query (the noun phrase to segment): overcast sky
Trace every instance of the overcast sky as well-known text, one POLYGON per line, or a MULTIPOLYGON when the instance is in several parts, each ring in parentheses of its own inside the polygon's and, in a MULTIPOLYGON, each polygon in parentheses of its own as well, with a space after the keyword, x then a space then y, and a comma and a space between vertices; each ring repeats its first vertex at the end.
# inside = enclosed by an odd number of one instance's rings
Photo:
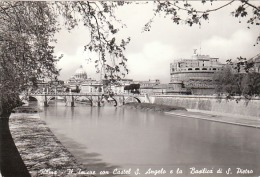
MULTIPOLYGON (((157 17, 152 25, 151 31, 147 32, 142 32, 145 23, 153 16, 152 3, 146 4, 138 4, 126 5, 119 8, 117 12, 118 18, 122 20, 128 27, 121 30, 120 36, 126 37, 131 36, 131 41, 126 50, 126 56, 128 59, 128 67, 131 73, 125 78, 130 78, 136 80, 149 80, 160 79, 162 83, 168 83, 170 80, 170 63, 175 59, 189 57, 193 54, 193 49, 198 49, 198 53, 209 55, 213 57, 218 57, 222 63, 231 58, 235 59, 240 56, 250 58, 260 53, 260 44, 255 46, 256 39, 260 32, 259 26, 247 30, 246 21, 242 19, 240 24, 238 18, 234 18, 231 13, 234 9, 236 4, 230 6, 210 14, 208 22, 203 22, 201 28, 197 25, 190 27, 187 25, 177 25, 172 23, 169 18, 157 17)), ((57 64, 59 68, 62 68, 60 79, 67 80, 81 64, 87 72, 88 76, 97 79, 100 77, 95 73, 94 62, 96 56, 83 51, 83 47, 89 39, 88 32, 84 27, 78 27, 69 33, 63 29, 57 36, 58 42, 56 45, 56 53, 65 55, 57 64), (92 57, 92 62, 87 60, 92 57)), ((203 7, 200 2, 193 1, 192 4, 199 8, 214 8, 220 6, 228 1, 214 2, 214 7, 207 6, 203 7)), ((255 4, 260 5, 260 1, 254 1, 255 4)))

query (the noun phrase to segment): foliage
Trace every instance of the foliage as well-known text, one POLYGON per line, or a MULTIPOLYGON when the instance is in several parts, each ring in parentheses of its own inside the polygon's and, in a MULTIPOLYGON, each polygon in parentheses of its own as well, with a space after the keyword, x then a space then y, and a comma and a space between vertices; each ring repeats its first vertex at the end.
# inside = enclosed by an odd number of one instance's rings
POLYGON ((58 32, 61 25, 63 25, 70 31, 82 21, 84 25, 89 30, 91 39, 84 49, 99 53, 99 60, 95 61, 98 72, 105 72, 105 79, 113 81, 117 80, 128 72, 126 65, 127 60, 123 53, 127 44, 130 42, 130 37, 127 40, 115 38, 116 33, 124 26, 120 21, 115 18, 114 11, 115 8, 124 4, 124 2, 90 2, 86 1, 54 2, 39 1, 35 2, 15 1, 8 1, 4 2, 0 2, 0 58, 0 68, 1 72, 0 83, 1 99, 3 110, 10 112, 14 107, 18 105, 20 93, 27 90, 40 78, 53 77, 53 75, 58 75, 58 71, 55 66, 55 62, 60 58, 54 56, 54 47, 50 44, 55 41, 54 34, 58 32), (65 24, 60 23, 61 16, 65 24), (110 56, 111 61, 107 61, 110 56))
MULTIPOLYGON (((231 13, 235 18, 239 18, 239 24, 241 22, 240 18, 246 18, 247 20, 248 27, 250 30, 250 26, 255 25, 260 26, 260 6, 256 6, 253 1, 245 0, 240 0, 238 1, 234 0, 228 1, 224 1, 225 4, 215 8, 205 10, 201 10, 193 6, 192 1, 162 1, 158 0, 154 1, 155 5, 154 11, 154 15, 145 25, 143 31, 151 31, 151 26, 153 22, 156 15, 158 15, 166 17, 170 17, 171 21, 175 24, 179 25, 180 24, 185 24, 190 26, 197 25, 202 25, 202 21, 210 21, 210 13, 217 11, 230 5, 236 3, 240 2, 231 13)), ((201 0, 202 5, 210 4, 212 5, 216 0, 201 0)), ((260 34, 259 34, 256 41, 257 45, 260 41, 260 34)))
POLYGON ((84 26, 89 30, 91 39, 87 45, 85 45, 85 50, 93 52, 99 53, 99 59, 95 61, 96 66, 98 74, 100 72, 104 73, 104 79, 114 82, 120 79, 126 75, 128 71, 126 63, 127 59, 124 54, 125 46, 130 42, 130 38, 124 39, 116 38, 116 34, 120 31, 118 30, 126 26, 119 21, 114 14, 115 9, 119 6, 126 4, 120 1, 116 2, 106 1, 95 2, 83 1, 74 1, 72 2, 56 2, 57 7, 61 12, 64 18, 66 19, 65 24, 68 28, 70 30, 79 24, 79 22, 83 22, 84 26))
POLYGON ((248 97, 255 95, 260 95, 260 73, 252 72, 253 73, 249 73, 244 77, 242 83, 243 81, 243 94, 247 96, 248 97))
POLYGON ((50 45, 50 41, 53 37, 54 33, 58 30, 57 25, 56 16, 45 2, 20 2, 0 2, 0 24, 1 22, 0 31, 0 65, 1 75, 0 80, 1 100, 4 111, 10 112, 11 109, 16 106, 19 101, 18 97, 20 93, 28 88, 28 86, 35 82, 36 78, 44 77, 53 74, 57 74, 58 72, 54 64, 57 59, 53 54, 53 46, 50 45))
POLYGON ((216 85, 216 89, 217 93, 221 94, 222 93, 226 94, 227 98, 232 98, 232 96, 243 96, 246 98, 250 98, 253 96, 260 95, 260 73, 255 72, 253 69, 254 63, 252 62, 247 62, 245 58, 239 57, 237 61, 238 62, 232 62, 232 60, 228 60, 226 66, 225 66, 223 71, 221 72, 216 73, 214 80, 216 85))
POLYGON ((76 88, 71 90, 71 92, 80 93, 80 89, 78 85, 76 85, 76 88))
POLYGON ((139 95, 140 91, 139 93, 140 85, 141 84, 131 84, 129 85, 124 87, 124 91, 125 90, 131 91, 131 93, 138 93, 139 95))
POLYGON ((241 94, 241 78, 242 78, 241 74, 235 74, 232 67, 229 65, 227 65, 222 72, 218 72, 214 78, 214 80, 216 84, 216 92, 219 93, 227 93, 228 95, 232 95, 241 94))

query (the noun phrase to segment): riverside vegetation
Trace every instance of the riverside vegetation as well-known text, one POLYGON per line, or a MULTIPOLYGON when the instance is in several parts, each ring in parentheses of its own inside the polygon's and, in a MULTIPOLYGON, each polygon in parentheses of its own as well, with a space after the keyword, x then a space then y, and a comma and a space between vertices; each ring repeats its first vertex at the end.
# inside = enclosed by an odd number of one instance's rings
POLYGON ((144 103, 128 103, 124 105, 125 107, 141 109, 142 110, 150 110, 162 112, 167 112, 180 110, 183 111, 188 111, 185 108, 181 107, 165 105, 158 104, 144 103))

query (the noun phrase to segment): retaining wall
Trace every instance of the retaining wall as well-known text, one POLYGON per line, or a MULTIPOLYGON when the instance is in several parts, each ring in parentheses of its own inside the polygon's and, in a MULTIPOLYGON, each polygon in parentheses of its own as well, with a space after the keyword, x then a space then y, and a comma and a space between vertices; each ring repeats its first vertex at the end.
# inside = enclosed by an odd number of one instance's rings
POLYGON ((226 114, 237 115, 248 117, 255 117, 260 118, 260 98, 254 98, 249 101, 244 99, 241 99, 241 100, 237 102, 236 100, 227 100, 223 98, 221 99, 217 98, 214 96, 204 96, 182 95, 155 95, 157 96, 152 96, 150 97, 151 103, 166 105, 178 106, 182 107, 196 111, 197 110, 214 112, 222 114, 226 114))

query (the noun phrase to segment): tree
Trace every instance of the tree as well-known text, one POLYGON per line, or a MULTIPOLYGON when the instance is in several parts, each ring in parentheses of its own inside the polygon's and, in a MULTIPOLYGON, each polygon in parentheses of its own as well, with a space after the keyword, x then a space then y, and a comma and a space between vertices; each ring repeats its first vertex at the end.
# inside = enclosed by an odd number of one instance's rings
POLYGON ((116 26, 119 22, 114 15, 114 10, 116 7, 125 4, 122 2, 90 2, 86 1, 80 2, 43 2, 8 1, 4 2, 0 2, 0 71, 0 131, 1 150, 0 157, 0 170, 3 176, 30 176, 13 142, 8 125, 9 117, 13 108, 22 105, 18 95, 29 89, 38 79, 42 78, 51 77, 59 72, 55 67, 55 63, 60 57, 54 56, 54 48, 51 42, 55 42, 54 34, 59 31, 61 24, 66 26, 68 30, 72 30, 81 20, 85 27, 89 28, 91 39, 84 49, 100 53, 100 58, 96 62, 96 68, 102 68, 106 73, 105 78, 113 80, 118 78, 128 71, 126 67, 126 58, 123 52, 130 39, 124 40, 116 40, 115 35, 121 27, 116 26), (109 64, 106 56, 111 56, 119 59, 109 64), (60 16, 64 19, 64 24, 59 23, 60 16))
POLYGON ((3 176, 30 176, 13 142, 8 125, 8 118, 13 108, 21 104, 19 98, 19 94, 27 89, 35 79, 31 79, 50 75, 52 73, 56 74, 58 73, 54 65, 56 59, 53 54, 53 47, 49 45, 49 42, 57 30, 56 23, 56 16, 50 9, 46 3, 38 2, 0 2, 0 21, 1 25, 0 30, 0 68, 1 72, 0 79, 0 92, 1 110, 0 114, 1 138, 1 151, 0 162, 1 172, 3 176))
POLYGON ((214 82, 216 85, 216 89, 215 89, 217 93, 221 94, 222 93, 228 94, 228 96, 233 96, 237 94, 241 95, 241 82, 240 75, 234 73, 234 69, 229 65, 225 66, 223 71, 221 72, 217 72, 215 76, 214 77, 214 82))
POLYGON ((141 84, 131 84, 126 86, 125 85, 124 90, 128 90, 128 94, 129 92, 130 90, 131 92, 132 93, 138 93, 139 95, 140 91, 139 93, 140 85, 141 84))
MULTIPOLYGON (((50 42, 55 42, 54 34, 59 31, 61 25, 63 25, 70 31, 82 21, 84 25, 89 30, 91 39, 85 47, 85 50, 87 50, 99 53, 100 57, 95 63, 99 73, 101 67, 105 72, 105 79, 112 80, 118 79, 128 71, 126 65, 127 60, 123 52, 131 38, 119 40, 115 38, 116 34, 123 25, 114 15, 114 10, 117 6, 121 6, 125 2, 90 2, 86 1, 80 2, 73 2, 0 2, 0 19, 1 24, 0 31, 1 49, 0 53, 1 71, 1 91, 5 93, 1 99, 1 101, 12 98, 7 93, 19 95, 19 93, 27 89, 33 80, 30 78, 38 78, 50 77, 59 73, 55 66, 55 62, 59 60, 54 54, 54 48, 50 42), (65 24, 61 24, 58 20, 62 16, 65 24), (110 56, 113 63, 107 61, 110 56)), ((9 99, 8 104, 9 108, 6 107, 2 110, 9 112, 14 107, 9 99)))
POLYGON ((128 92, 128 94, 130 89, 128 84, 127 86, 124 86, 124 90, 127 90, 128 92))
POLYGON ((245 95, 248 99, 248 97, 250 98, 251 96, 260 95, 260 73, 255 72, 251 72, 246 75, 245 76, 243 79, 242 83, 243 87, 243 95, 245 95))
POLYGON ((80 89, 78 85, 76 85, 76 88, 70 91, 72 92, 79 93, 80 91, 80 89))
POLYGON ((0 47, 1 89, 1 100, 3 103, 8 102, 8 104, 3 104, 3 114, 8 114, 16 104, 17 100, 12 100, 19 96, 19 94, 27 88, 31 83, 36 80, 32 78, 38 78, 42 76, 47 76, 52 73, 56 74, 58 73, 54 65, 55 60, 56 60, 53 54, 53 46, 48 45, 50 41, 57 29, 55 14, 53 14, 45 3, 9 2, 1 2, 0 7, 0 18, 1 22, 0 33, 0 47))
POLYGON ((253 96, 258 95, 260 94, 260 73, 255 72, 252 68, 253 68, 254 64, 253 62, 248 62, 245 58, 239 57, 236 62, 232 62, 232 60, 227 60, 227 65, 225 66, 223 71, 221 72, 216 73, 214 77, 214 82, 216 85, 216 92, 220 94, 222 93, 226 94, 226 98, 233 98, 233 96, 243 96, 248 99, 249 99, 253 96))

